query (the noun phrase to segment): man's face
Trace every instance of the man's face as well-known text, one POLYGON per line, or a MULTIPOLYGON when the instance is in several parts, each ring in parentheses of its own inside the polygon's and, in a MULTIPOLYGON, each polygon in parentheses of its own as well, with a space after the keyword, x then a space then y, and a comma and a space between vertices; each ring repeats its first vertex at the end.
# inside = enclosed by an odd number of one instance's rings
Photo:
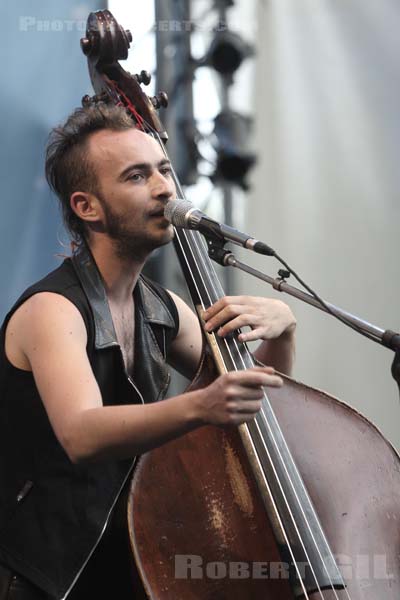
POLYGON ((94 133, 89 140, 89 158, 95 169, 98 182, 98 197, 104 213, 100 227, 112 240, 120 258, 144 258, 154 249, 169 242, 173 236, 173 228, 163 215, 166 202, 177 196, 169 162, 165 157, 159 144, 148 135, 135 129, 120 132, 104 130, 94 133))

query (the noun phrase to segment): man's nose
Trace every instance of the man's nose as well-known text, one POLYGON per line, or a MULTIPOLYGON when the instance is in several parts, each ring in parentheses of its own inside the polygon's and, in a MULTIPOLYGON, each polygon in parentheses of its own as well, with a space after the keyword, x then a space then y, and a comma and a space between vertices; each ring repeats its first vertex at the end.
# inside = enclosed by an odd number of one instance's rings
POLYGON ((168 198, 175 197, 176 193, 175 185, 171 176, 167 177, 158 172, 154 174, 154 184, 152 189, 152 193, 154 197, 158 197, 162 196, 168 198))

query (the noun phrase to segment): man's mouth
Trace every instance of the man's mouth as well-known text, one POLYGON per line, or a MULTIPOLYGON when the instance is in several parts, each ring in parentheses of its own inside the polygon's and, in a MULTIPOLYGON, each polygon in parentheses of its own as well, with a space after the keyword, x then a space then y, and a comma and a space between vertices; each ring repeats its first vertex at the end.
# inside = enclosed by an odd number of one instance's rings
POLYGON ((150 216, 155 217, 159 217, 163 216, 164 218, 164 208, 160 208, 162 209, 159 209, 150 213, 150 216))

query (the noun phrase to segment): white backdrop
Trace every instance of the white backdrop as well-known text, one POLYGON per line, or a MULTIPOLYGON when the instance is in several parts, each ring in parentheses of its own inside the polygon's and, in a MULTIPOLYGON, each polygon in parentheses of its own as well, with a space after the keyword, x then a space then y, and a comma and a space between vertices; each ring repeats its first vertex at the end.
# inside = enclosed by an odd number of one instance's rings
MULTIPOLYGON (((255 141, 260 163, 255 171, 253 189, 245 209, 247 230, 271 245, 326 299, 383 328, 400 329, 400 306, 398 300, 400 288, 399 250, 400 196, 400 5, 397 0, 267 0, 258 3, 258 53, 256 65, 254 103, 257 127, 255 141)), ((288 299, 298 318, 298 345, 295 377, 347 401, 373 420, 396 446, 400 448, 400 407, 398 390, 390 375, 391 352, 358 335, 330 317, 293 299, 288 299)), ((277 295, 263 284, 243 274, 238 286, 250 293, 277 295)), ((259 259, 246 255, 253 265, 261 267, 270 275, 276 275, 278 264, 272 259, 259 259)))

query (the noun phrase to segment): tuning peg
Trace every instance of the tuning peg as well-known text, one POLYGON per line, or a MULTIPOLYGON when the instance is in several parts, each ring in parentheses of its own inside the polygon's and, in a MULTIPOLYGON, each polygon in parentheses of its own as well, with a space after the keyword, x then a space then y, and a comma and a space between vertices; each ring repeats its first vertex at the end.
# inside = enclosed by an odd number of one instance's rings
POLYGON ((82 98, 81 103, 83 107, 87 107, 91 105, 92 101, 91 97, 88 95, 84 95, 82 98))
POLYGON ((154 108, 158 109, 162 107, 165 108, 168 106, 168 97, 166 93, 167 92, 160 92, 155 96, 150 98, 151 101, 154 107, 154 108))
POLYGON ((83 107, 87 107, 93 104, 95 104, 99 102, 105 102, 109 101, 109 97, 107 93, 103 91, 103 93, 91 97, 88 95, 84 95, 82 98, 81 102, 83 107))
POLYGON ((133 38, 132 39, 132 34, 130 30, 125 30, 125 34, 129 42, 131 43, 133 38))
POLYGON ((135 77, 138 83, 141 84, 143 83, 146 87, 151 81, 151 74, 147 71, 143 70, 139 73, 141 74, 136 74, 135 77))
POLYGON ((81 38, 80 42, 81 48, 86 57, 90 53, 92 46, 92 41, 88 38, 84 37, 86 38, 81 38))

